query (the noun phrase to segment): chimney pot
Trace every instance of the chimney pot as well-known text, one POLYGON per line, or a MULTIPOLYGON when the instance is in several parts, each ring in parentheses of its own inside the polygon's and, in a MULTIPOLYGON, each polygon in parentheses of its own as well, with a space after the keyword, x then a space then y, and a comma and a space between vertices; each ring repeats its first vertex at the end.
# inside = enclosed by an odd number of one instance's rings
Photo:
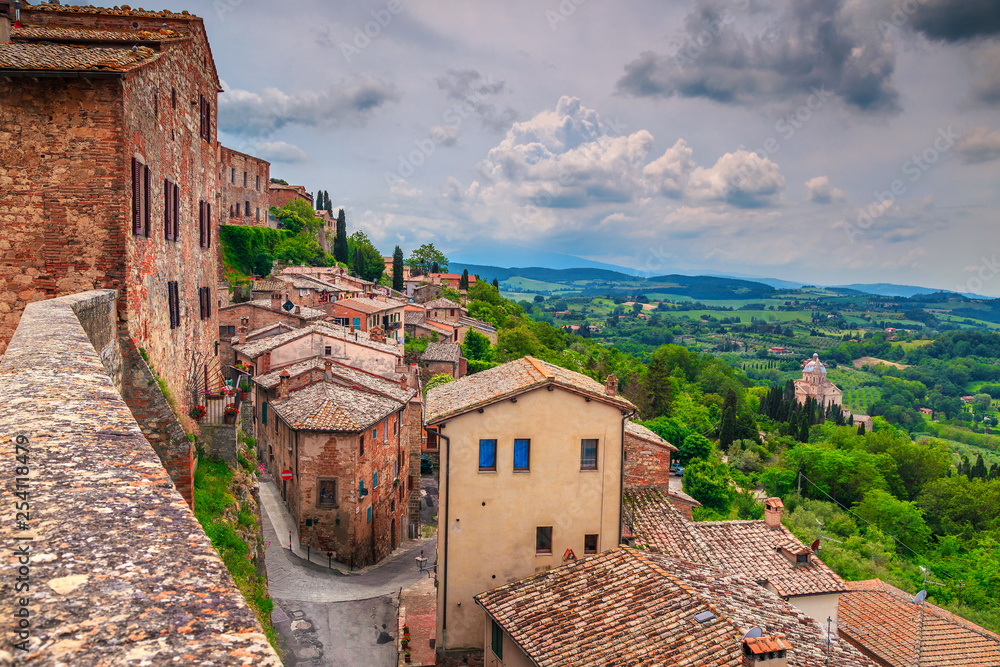
POLYGON ((280 382, 278 390, 278 398, 283 399, 287 397, 288 393, 288 386, 290 375, 287 369, 283 369, 279 374, 280 382))
POLYGON ((605 391, 607 395, 613 397, 617 395, 618 387, 618 380, 616 375, 612 374, 607 377, 605 387, 605 391))

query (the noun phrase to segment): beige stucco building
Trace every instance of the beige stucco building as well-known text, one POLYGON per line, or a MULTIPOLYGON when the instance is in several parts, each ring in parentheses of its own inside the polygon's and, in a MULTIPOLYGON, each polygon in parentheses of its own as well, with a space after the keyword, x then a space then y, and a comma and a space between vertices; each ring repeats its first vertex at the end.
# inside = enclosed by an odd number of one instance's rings
POLYGON ((437 647, 441 650, 482 649, 486 625, 484 611, 475 604, 474 595, 592 554, 612 550, 620 543, 623 433, 626 419, 635 408, 617 393, 617 381, 612 376, 605 387, 586 376, 528 357, 431 389, 426 398, 426 423, 440 428, 440 495, 439 499, 437 647))

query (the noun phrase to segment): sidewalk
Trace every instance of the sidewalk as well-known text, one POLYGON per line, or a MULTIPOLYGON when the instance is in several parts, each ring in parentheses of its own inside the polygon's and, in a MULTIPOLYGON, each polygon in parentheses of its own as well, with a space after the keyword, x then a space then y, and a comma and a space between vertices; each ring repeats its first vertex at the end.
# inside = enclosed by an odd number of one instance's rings
MULTIPOLYGON (((408 627, 410 635, 411 666, 416 667, 434 667, 436 657, 434 643, 436 632, 436 589, 432 578, 427 577, 403 589, 399 597, 399 622, 398 635, 401 639, 404 635, 403 627, 408 627)), ((399 666, 405 665, 404 650, 400 644, 399 666)))

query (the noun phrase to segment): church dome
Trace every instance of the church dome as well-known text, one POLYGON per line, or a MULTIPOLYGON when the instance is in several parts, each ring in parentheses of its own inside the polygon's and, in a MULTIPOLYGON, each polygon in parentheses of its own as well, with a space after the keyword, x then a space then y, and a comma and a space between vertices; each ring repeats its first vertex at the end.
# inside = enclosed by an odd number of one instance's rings
POLYGON ((826 374, 826 368, 824 364, 822 364, 819 358, 818 353, 814 353, 812 359, 808 361, 804 367, 804 373, 819 373, 826 374))

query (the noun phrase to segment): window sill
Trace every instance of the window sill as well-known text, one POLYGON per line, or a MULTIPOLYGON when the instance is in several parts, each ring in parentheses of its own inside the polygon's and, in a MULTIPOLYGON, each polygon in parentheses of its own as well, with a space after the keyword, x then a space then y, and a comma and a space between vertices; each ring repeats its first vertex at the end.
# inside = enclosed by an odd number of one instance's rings
POLYGON ((514 468, 516 469, 513 469, 513 473, 517 474, 520 473, 528 473, 532 472, 528 468, 518 469, 514 468))
POLYGON ((535 556, 538 557, 552 557, 553 553, 551 551, 547 552, 536 552, 535 556))
POLYGON ((496 474, 498 470, 494 469, 479 469, 478 472, 482 474, 496 474))
POLYGON ((585 468, 581 468, 580 471, 583 472, 596 472, 600 470, 596 467, 587 467, 585 468))

